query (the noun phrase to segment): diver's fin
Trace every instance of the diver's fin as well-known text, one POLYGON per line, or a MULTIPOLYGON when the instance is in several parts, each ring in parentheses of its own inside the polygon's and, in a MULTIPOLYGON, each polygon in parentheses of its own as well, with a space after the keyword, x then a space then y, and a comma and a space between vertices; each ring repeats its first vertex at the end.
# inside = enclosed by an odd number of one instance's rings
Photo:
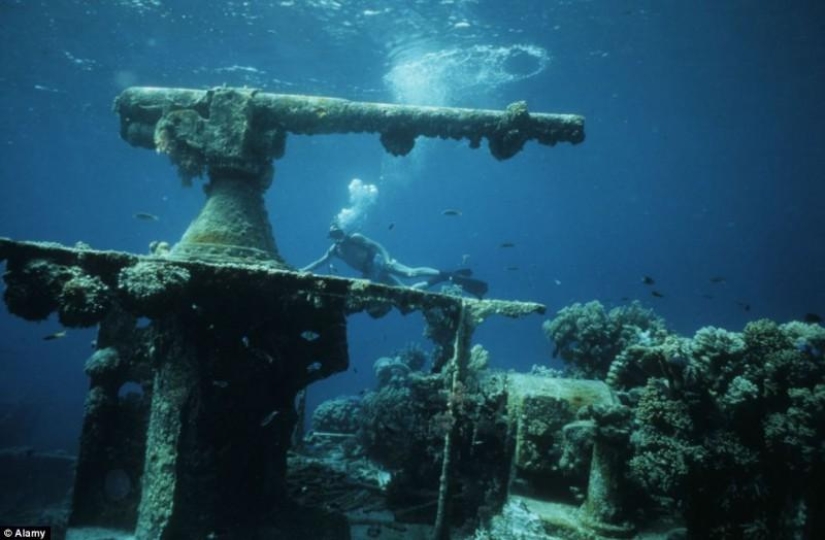
POLYGON ((460 286, 466 292, 480 299, 488 292, 488 284, 484 281, 456 273, 453 273, 449 278, 450 281, 460 286))
POLYGON ((446 271, 439 271, 439 273, 433 276, 426 280, 426 287, 428 288, 448 280, 450 279, 451 273, 446 271))
POLYGON ((442 271, 437 275, 430 278, 427 282, 427 287, 431 287, 439 283, 447 281, 457 284, 466 292, 480 299, 488 292, 488 285, 486 282, 470 277, 472 274, 472 269, 460 269, 455 271, 442 271))

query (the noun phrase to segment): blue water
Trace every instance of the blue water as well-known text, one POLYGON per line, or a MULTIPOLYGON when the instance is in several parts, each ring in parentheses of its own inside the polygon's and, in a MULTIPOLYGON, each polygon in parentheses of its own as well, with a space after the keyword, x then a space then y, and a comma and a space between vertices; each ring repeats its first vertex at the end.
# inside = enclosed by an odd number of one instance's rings
MULTIPOLYGON (((444 268, 467 266, 490 283, 491 297, 537 301, 548 305, 548 316, 567 304, 597 299, 610 306, 637 298, 665 318, 673 329, 686 335, 707 324, 738 330, 749 320, 766 317, 784 321, 824 311, 825 106, 825 4, 813 1, 513 1, 509 2, 312 0, 230 2, 165 0, 53 1, 0 0, 0 236, 75 244, 81 240, 96 248, 145 253, 151 240, 177 241, 204 201, 200 186, 183 188, 166 157, 131 147, 120 139, 111 101, 123 88, 133 85, 204 88, 225 84, 278 92, 326 95, 358 100, 496 108, 525 99, 532 111, 580 113, 587 117, 585 143, 548 148, 533 144, 505 163, 455 141, 420 142, 409 157, 388 157, 374 135, 290 137, 266 200, 281 254, 290 263, 301 267, 325 252, 327 225, 348 202, 347 186, 353 177, 378 186, 379 197, 360 222, 360 231, 380 241, 403 263, 444 268), (652 297, 641 276, 652 276, 664 298, 652 297), (135 220, 136 211, 159 215, 157 223, 135 220), (442 216, 446 208, 461 210, 461 216, 442 216)), ((87 386, 82 367, 95 331, 71 330, 62 340, 42 341, 42 336, 60 329, 57 320, 28 324, 0 311, 0 391, 3 400, 29 400, 41 411, 30 432, 3 441, 74 450, 87 386)), ((354 316, 349 329, 354 369, 310 390, 311 402, 338 392, 354 392, 372 384, 372 361, 420 337, 421 317, 392 316, 378 322, 354 316)), ((491 352, 493 367, 525 369, 550 362, 552 347, 541 333, 542 316, 515 321, 490 320, 475 335, 491 352)))

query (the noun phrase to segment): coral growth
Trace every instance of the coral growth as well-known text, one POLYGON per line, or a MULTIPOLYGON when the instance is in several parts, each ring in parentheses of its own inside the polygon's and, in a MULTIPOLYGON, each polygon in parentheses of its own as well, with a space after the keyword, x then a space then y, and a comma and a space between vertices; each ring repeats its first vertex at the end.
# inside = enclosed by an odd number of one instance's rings
POLYGON ((464 382, 449 390, 451 377, 443 373, 427 374, 417 370, 425 364, 426 356, 419 347, 407 346, 394 356, 379 358, 374 365, 378 386, 360 398, 342 398, 322 403, 312 417, 315 429, 340 433, 356 433, 359 450, 353 453, 366 457, 392 473, 388 488, 389 503, 393 508, 420 507, 430 520, 442 470, 444 442, 448 433, 455 433, 455 452, 468 457, 455 464, 456 480, 461 488, 462 511, 467 519, 474 519, 479 509, 497 507, 502 502, 508 469, 503 442, 507 431, 505 384, 502 376, 489 374, 485 369, 490 354, 480 346, 473 347, 471 365, 464 382))
POLYGON ((634 430, 631 437, 627 490, 637 486, 648 496, 648 510, 682 509, 690 536, 700 538, 742 537, 743 532, 764 538, 818 536, 825 530, 825 520, 818 509, 825 500, 825 363, 825 329, 818 325, 793 322, 781 325, 765 319, 749 323, 741 333, 710 327, 702 328, 690 339, 667 334, 660 320, 651 315, 628 324, 622 312, 606 313, 600 304, 593 302, 562 309, 554 320, 545 324, 545 331, 556 343, 562 356, 580 376, 605 377, 633 412, 634 430))
POLYGON ((333 433, 353 434, 358 430, 362 413, 362 404, 360 399, 356 396, 344 396, 321 403, 315 410, 312 417, 312 424, 314 429, 318 431, 333 433))
POLYGON ((125 296, 128 304, 134 307, 135 311, 150 316, 159 316, 169 310, 169 306, 174 306, 178 297, 183 291, 190 279, 189 271, 179 266, 168 265, 149 262, 140 262, 131 267, 123 268, 118 277, 118 288, 125 296))
POLYGON ((8 272, 4 278, 8 286, 4 294, 4 298, 9 309, 13 313, 27 320, 44 320, 52 311, 57 311, 60 322, 67 327, 85 327, 94 325, 102 319, 111 307, 111 293, 109 287, 98 277, 87 275, 78 267, 60 265, 48 261, 35 259, 25 264, 19 269, 8 272))
POLYGON ((112 306, 110 289, 98 277, 85 275, 75 275, 64 284, 58 300, 58 317, 62 324, 69 327, 85 327, 92 326, 102 319, 112 306))
POLYGON ((373 368, 376 377, 378 381, 378 387, 381 388, 390 384, 403 385, 411 370, 409 366, 399 357, 381 357, 374 363, 373 368))
POLYGON ((571 376, 587 378, 604 378, 617 355, 624 349, 633 344, 648 346, 658 343, 668 335, 663 320, 636 302, 607 311, 599 301, 593 301, 585 304, 576 303, 559 311, 554 319, 544 323, 543 329, 547 337, 555 343, 556 352, 568 365, 571 376))

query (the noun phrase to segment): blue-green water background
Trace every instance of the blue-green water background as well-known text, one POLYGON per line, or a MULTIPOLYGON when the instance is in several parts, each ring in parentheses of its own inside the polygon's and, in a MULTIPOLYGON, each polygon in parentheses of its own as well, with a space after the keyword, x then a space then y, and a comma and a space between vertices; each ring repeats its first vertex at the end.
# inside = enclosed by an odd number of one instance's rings
MULTIPOLYGON (((347 185, 354 176, 378 186, 379 196, 360 226, 406 264, 455 268, 465 263, 490 284, 490 296, 544 302, 550 314, 569 303, 598 299, 609 306, 637 298, 666 318, 671 328, 686 335, 707 324, 738 330, 749 320, 765 317, 783 321, 825 311, 823 226, 825 146, 825 3, 812 1, 594 1, 484 0, 356 1, 311 0, 262 1, 164 0, 54 1, 0 0, 0 235, 145 253, 151 240, 177 241, 204 201, 200 186, 183 188, 165 157, 123 143, 110 103, 126 85, 206 88, 223 84, 363 100, 496 108, 524 99, 533 111, 581 113, 587 117, 587 142, 550 148, 531 144, 511 161, 497 162, 487 153, 450 140, 419 144, 408 158, 389 158, 374 136, 291 137, 266 201, 282 256, 298 267, 326 250, 326 226, 347 201, 347 185), (653 276, 665 298, 654 298, 640 281, 643 275, 653 276), (157 214, 157 223, 135 220, 136 211, 157 214), (445 208, 461 209, 461 217, 441 215, 445 208)), ((95 332, 71 330, 63 340, 44 341, 40 338, 60 328, 55 319, 34 325, 14 318, 0 311, 0 399, 30 401, 40 412, 23 439, 39 447, 75 450, 86 385, 82 367, 95 332)), ((393 316, 377 322, 356 316, 350 323, 352 370, 310 389, 311 402, 339 392, 355 393, 372 383, 371 362, 421 337, 421 318, 393 316)), ((490 320, 475 335, 492 353, 493 367, 523 369, 550 362, 551 345, 542 336, 540 316, 517 321, 490 320)))

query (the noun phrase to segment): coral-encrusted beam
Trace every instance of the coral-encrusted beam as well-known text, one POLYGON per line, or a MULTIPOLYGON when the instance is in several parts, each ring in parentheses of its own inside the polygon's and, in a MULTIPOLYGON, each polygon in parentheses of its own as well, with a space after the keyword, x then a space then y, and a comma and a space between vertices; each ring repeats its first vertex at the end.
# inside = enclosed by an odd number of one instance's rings
POLYGON ((264 156, 277 159, 283 155, 286 134, 378 133, 386 150, 394 155, 404 155, 411 151, 417 136, 459 139, 469 139, 471 147, 476 148, 486 137, 492 154, 498 159, 507 159, 518 153, 529 139, 551 146, 559 142, 578 143, 584 141, 584 117, 572 114, 529 113, 525 101, 513 103, 504 110, 480 110, 463 108, 433 107, 360 102, 324 97, 265 93, 248 89, 220 88, 204 90, 134 87, 124 91, 115 101, 115 109, 121 118, 121 135, 132 145, 162 149, 167 132, 185 129, 193 144, 202 134, 212 131, 242 133, 231 124, 242 123, 244 136, 227 142, 248 145, 248 150, 260 152, 264 156), (228 102, 235 105, 226 109, 228 102))

